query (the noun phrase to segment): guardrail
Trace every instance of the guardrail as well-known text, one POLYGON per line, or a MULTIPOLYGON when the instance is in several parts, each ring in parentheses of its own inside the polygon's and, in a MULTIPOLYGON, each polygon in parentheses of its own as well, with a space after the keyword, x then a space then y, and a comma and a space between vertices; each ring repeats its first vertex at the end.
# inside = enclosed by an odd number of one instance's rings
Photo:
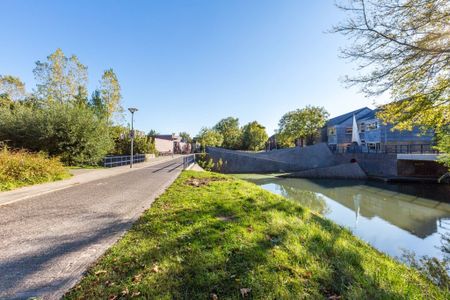
POLYGON ((189 155, 183 156, 183 169, 185 169, 191 165, 193 163, 195 163, 195 154, 193 154, 189 155))
MULTIPOLYGON (((103 166, 108 168, 121 166, 126 165, 130 165, 131 159, 131 155, 124 155, 120 156, 106 156, 103 160, 103 166)), ((134 154, 133 157, 133 164, 136 163, 144 162, 145 160, 145 154, 134 154)))

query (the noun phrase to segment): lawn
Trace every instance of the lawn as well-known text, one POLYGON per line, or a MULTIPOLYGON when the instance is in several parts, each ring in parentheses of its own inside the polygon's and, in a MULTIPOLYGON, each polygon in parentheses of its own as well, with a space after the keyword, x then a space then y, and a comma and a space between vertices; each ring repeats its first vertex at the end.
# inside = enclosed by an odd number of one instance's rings
POLYGON ((415 271, 379 252, 354 236, 350 232, 311 212, 296 203, 265 191, 253 184, 228 176, 205 172, 185 171, 139 220, 128 233, 101 258, 88 272, 81 282, 66 295, 65 299, 110 299, 131 298, 162 299, 393 299, 448 299, 450 294, 433 285, 415 271))

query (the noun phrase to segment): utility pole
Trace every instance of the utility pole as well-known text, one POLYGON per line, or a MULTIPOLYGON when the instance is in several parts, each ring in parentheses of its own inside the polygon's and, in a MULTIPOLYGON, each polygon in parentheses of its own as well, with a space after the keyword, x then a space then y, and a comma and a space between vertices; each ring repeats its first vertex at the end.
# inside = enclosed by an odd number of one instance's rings
POLYGON ((133 162, 134 158, 133 155, 134 137, 135 133, 134 132, 134 113, 139 110, 136 108, 128 108, 128 109, 131 113, 131 130, 130 134, 131 140, 131 153, 130 164, 130 168, 134 167, 133 166, 133 162))

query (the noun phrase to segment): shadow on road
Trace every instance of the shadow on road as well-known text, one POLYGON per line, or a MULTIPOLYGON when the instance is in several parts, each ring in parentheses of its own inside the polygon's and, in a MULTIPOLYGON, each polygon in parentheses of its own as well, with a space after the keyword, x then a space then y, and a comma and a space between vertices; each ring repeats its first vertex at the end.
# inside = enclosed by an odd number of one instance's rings
MULTIPOLYGON (((125 221, 117 222, 117 219, 112 219, 109 223, 96 230, 79 233, 74 239, 73 235, 65 237, 58 236, 54 238, 53 241, 47 242, 48 247, 37 251, 31 251, 14 259, 0 263, 0 298, 25 299, 34 296, 45 294, 53 294, 74 279, 73 271, 79 270, 79 265, 76 269, 64 273, 69 276, 61 278, 60 274, 48 274, 59 278, 49 283, 47 278, 40 282, 27 282, 27 278, 49 268, 60 259, 75 252, 83 251, 87 251, 89 246, 103 244, 107 244, 108 240, 114 237, 122 232, 131 228, 132 221, 125 221), (56 243, 59 239, 67 242, 56 243)), ((111 214, 106 216, 99 216, 95 219, 107 218, 111 218, 111 214)), ((67 262, 66 271, 71 267, 70 262, 67 262)), ((97 250, 92 252, 94 255, 103 252, 97 250)), ((95 222, 95 220, 90 220, 90 222, 95 222)))

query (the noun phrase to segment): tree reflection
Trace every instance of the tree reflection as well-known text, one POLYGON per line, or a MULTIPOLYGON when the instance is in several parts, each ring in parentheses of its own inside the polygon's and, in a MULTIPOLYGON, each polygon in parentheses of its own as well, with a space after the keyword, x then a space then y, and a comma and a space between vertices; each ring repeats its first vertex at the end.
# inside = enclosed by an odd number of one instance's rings
POLYGON ((301 190, 293 187, 284 185, 278 182, 280 190, 282 196, 299 202, 310 209, 315 212, 323 215, 327 214, 331 212, 330 208, 327 205, 323 195, 310 191, 305 190, 301 190))

